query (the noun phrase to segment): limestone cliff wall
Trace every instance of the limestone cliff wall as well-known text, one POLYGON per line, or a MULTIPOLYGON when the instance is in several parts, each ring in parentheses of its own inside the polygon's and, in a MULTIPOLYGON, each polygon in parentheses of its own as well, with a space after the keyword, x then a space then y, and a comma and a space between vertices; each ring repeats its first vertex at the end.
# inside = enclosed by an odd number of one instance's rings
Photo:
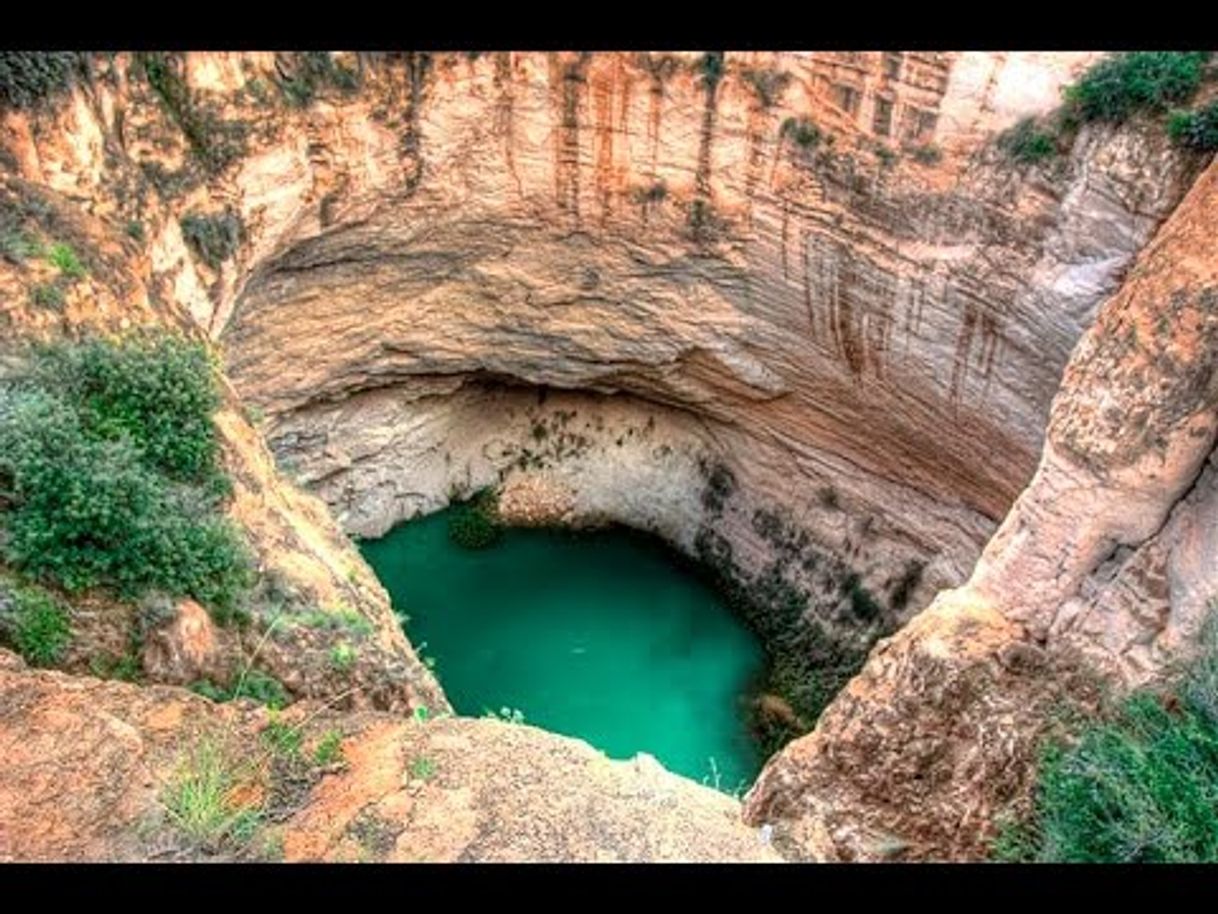
MULTIPOLYGON (((850 622, 849 581, 859 580, 899 619, 967 576, 994 526, 1034 471, 1049 405, 1070 349, 1136 253, 1188 186, 1198 164, 1172 150, 1158 124, 1083 128, 1068 154, 1043 167, 1014 167, 995 147, 996 132, 1057 104, 1061 87, 1098 56, 1091 53, 731 53, 725 55, 552 53, 337 55, 359 78, 356 92, 320 84, 310 105, 292 106, 273 84, 299 75, 299 55, 198 52, 164 59, 190 103, 167 104, 130 54, 100 62, 94 80, 48 112, 4 114, 4 148, 15 174, 61 193, 116 229, 137 219, 149 238, 139 248, 152 296, 181 305, 220 343, 237 394, 266 415, 265 434, 280 463, 326 500, 347 532, 370 536, 477 485, 551 475, 578 493, 573 514, 649 526, 743 578, 804 595, 821 615, 850 622), (244 228, 234 255, 209 266, 182 239, 182 215, 234 213, 244 228), (533 427, 567 420, 570 441, 539 446, 533 427), (572 391, 559 407, 542 401, 552 389, 572 391)), ((25 321, 53 325, 60 317, 32 312, 25 321)))
POLYGON ((1155 679, 1188 653, 1217 596, 1213 450, 1218 421, 1218 387, 1214 372, 1218 315, 1213 239, 1218 228, 1218 165, 1211 163, 1133 267, 1121 290, 1109 300, 1074 351, 1056 399, 1039 468, 990 542, 966 586, 942 593, 900 633, 878 645, 861 674, 830 704, 813 734, 792 743, 770 762, 747 799, 746 818, 777 823, 794 853, 823 859, 981 857, 998 815, 1026 810, 1040 740, 1065 710, 1095 708, 1102 678, 1118 686, 1155 679))
MULTIPOLYGON (((282 482, 238 401, 265 412, 263 431, 279 464, 324 498, 347 533, 371 534, 488 481, 549 494, 571 519, 617 519, 652 528, 757 580, 829 591, 827 610, 843 611, 832 581, 857 572, 874 592, 892 595, 899 570, 916 561, 926 570, 902 617, 968 577, 988 538, 1014 503, 965 588, 947 594, 875 653, 816 729, 770 763, 745 807, 752 823, 777 822, 788 854, 838 858, 977 856, 996 813, 1024 795, 1045 710, 1065 692, 1087 701, 1092 664, 1132 681, 1151 675, 1192 631, 1212 593, 1213 435, 1212 167, 1176 209, 1204 163, 1172 150, 1158 124, 1082 128, 1068 153, 1044 166, 1015 167, 994 148, 996 131, 1057 104, 1058 92, 1095 54, 729 53, 723 58, 698 54, 420 54, 339 56, 361 74, 358 92, 323 86, 310 105, 293 107, 270 85, 300 65, 291 55, 199 53, 169 62, 211 129, 240 148, 200 163, 199 141, 121 53, 59 106, 3 115, 0 161, 6 193, 43 195, 92 268, 58 313, 31 304, 46 265, 0 266, 6 357, 28 336, 159 321, 199 327, 220 346, 234 390, 221 420, 239 488, 234 510, 255 536, 262 557, 319 600, 344 593, 377 622, 401 676, 371 703, 394 708, 444 699, 388 616, 387 601, 321 504, 282 482), (180 217, 228 210, 244 225, 236 253, 211 267, 187 247, 180 217), (122 236, 137 220, 147 241, 122 236)), ((270 642, 282 670, 300 666, 300 644, 270 642)), ((324 698, 339 685, 300 683, 324 698)))
MULTIPOLYGON (((212 314, 238 388, 271 415, 270 441, 333 504, 349 530, 367 535, 444 501, 454 480, 512 475, 511 462, 447 459, 452 475, 401 472, 437 455, 434 436, 378 428, 395 395, 414 416, 425 408, 496 440, 499 416, 441 404, 445 382, 469 379, 624 394, 644 405, 634 425, 682 412, 696 420, 705 459, 729 466, 741 495, 715 517, 700 506, 700 484, 654 526, 695 532, 702 523, 734 547, 733 562, 752 575, 775 562, 775 548, 754 532, 762 511, 848 563, 879 593, 913 560, 928 566, 916 603, 965 578, 982 545, 1034 468, 1049 403, 1071 347, 1130 260, 1188 184, 1194 166, 1172 153, 1157 127, 1083 131, 1069 157, 1047 169, 1015 169, 993 148, 994 133, 1025 113, 1047 110, 1090 55, 728 55, 717 82, 708 78, 701 55, 445 55, 369 65, 366 88, 354 102, 314 113, 290 168, 282 148, 249 158, 233 179, 251 221, 298 192, 297 225, 212 314), (821 139, 802 147, 788 125, 803 119, 815 124, 821 139), (377 99, 388 96, 407 107, 401 117, 378 120, 377 99), (323 185, 318 160, 345 179, 323 185)), ((620 478, 581 475, 606 504, 625 501, 620 478)), ((819 583, 792 569, 791 581, 815 590, 819 583)))

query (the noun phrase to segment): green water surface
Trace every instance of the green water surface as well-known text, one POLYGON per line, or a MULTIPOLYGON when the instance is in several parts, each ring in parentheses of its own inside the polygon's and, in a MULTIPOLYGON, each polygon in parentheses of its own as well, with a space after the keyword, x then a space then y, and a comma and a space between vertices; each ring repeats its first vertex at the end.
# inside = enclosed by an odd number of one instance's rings
POLYGON ((447 530, 448 510, 400 525, 382 539, 362 542, 361 549, 392 597, 396 610, 407 615, 406 632, 421 655, 435 658, 437 675, 457 713, 474 716, 505 707, 522 711, 526 723, 584 739, 613 758, 629 758, 640 751, 652 754, 670 770, 714 785, 730 790, 753 781, 762 761, 744 723, 745 693, 764 663, 759 642, 722 601, 657 539, 622 528, 583 533, 552 530, 509 529, 493 547, 470 551, 450 541, 447 530))

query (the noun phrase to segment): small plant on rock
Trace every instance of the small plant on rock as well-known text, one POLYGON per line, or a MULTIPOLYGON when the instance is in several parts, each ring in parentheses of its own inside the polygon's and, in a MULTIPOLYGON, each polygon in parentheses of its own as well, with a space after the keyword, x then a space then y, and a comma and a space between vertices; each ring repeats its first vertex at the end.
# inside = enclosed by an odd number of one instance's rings
POLYGON ((797 145, 803 149, 808 150, 815 148, 822 138, 821 130, 809 119, 805 117, 790 117, 783 121, 780 130, 780 138, 789 138, 797 145))
POLYGON ((410 772, 413 777, 420 780, 428 780, 433 777, 436 771, 436 763, 430 758, 423 756, 416 756, 412 761, 410 765, 410 772))
POLYGON ((216 213, 189 213, 179 221, 183 237, 192 250, 213 270, 218 270, 222 262, 230 258, 237 250, 244 236, 244 227, 239 216, 230 210, 216 213))
POLYGON ((1053 134, 1038 127, 1035 117, 1025 117, 1013 127, 1000 134, 997 141, 998 147, 1012 159, 1023 164, 1035 164, 1057 154, 1057 143, 1053 134))
POLYGON ((332 647, 329 654, 330 665, 336 670, 342 672, 349 672, 355 663, 358 653, 355 647, 345 641, 337 644, 332 647))
POLYGON ((1196 111, 1174 111, 1168 122, 1168 132, 1171 138, 1177 145, 1203 152, 1218 150, 1218 101, 1196 111))
POLYGON ((171 781, 162 791, 161 798, 169 822, 182 837, 199 850, 216 852, 228 845, 241 846, 249 841, 260 820, 260 812, 255 804, 239 799, 240 772, 215 741, 204 740, 192 748, 181 762, 171 781))
POLYGON ((0 626, 18 652, 31 666, 48 667, 55 665, 62 657, 71 639, 71 632, 68 614, 51 594, 35 586, 15 586, 10 594, 8 609, 0 616, 0 626))
POLYGON ((31 300, 38 307, 56 311, 62 311, 66 303, 63 287, 57 282, 36 284, 31 290, 31 300))
POLYGON ((63 276, 73 279, 84 278, 86 271, 73 248, 65 243, 54 243, 47 254, 49 260, 60 272, 63 276))
POLYGON ((342 741, 342 733, 336 730, 330 730, 324 735, 315 748, 313 755, 314 763, 321 767, 327 767, 343 762, 343 757, 341 745, 342 741))
POLYGON ((495 494, 490 489, 480 492, 468 501, 454 506, 449 520, 448 529, 449 536, 455 544, 468 549, 483 549, 495 544, 502 538, 502 527, 498 521, 495 494))

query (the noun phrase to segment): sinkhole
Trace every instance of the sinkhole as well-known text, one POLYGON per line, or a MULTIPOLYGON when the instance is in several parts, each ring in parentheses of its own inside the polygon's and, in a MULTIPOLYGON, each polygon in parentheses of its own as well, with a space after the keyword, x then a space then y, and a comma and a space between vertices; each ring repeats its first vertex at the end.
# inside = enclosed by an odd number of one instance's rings
POLYGON ((619 527, 585 531, 515 528, 497 530, 494 542, 477 549, 458 544, 449 533, 460 507, 454 507, 398 525, 381 539, 363 541, 359 547, 389 592, 409 638, 423 657, 434 659, 436 673, 457 714, 509 716, 554 732, 584 739, 611 758, 625 759, 646 751, 674 772, 731 792, 751 784, 765 758, 747 723, 750 695, 765 669, 763 645, 694 569, 658 537, 619 527))

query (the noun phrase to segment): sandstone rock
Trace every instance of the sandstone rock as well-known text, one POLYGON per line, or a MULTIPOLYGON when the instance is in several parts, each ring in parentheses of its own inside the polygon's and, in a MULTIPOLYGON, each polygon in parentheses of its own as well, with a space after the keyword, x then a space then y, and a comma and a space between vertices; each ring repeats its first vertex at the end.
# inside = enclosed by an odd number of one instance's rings
POLYGON ((141 659, 145 673, 156 681, 171 684, 184 685, 206 678, 222 680, 227 678, 226 671, 219 668, 221 659, 218 651, 216 627, 205 609, 193 600, 184 599, 175 606, 174 615, 168 624, 146 633, 141 659))
POLYGON ((1020 629, 966 591, 943 593, 898 634, 877 646, 865 668, 827 708, 813 733, 790 744, 767 765, 745 800, 745 820, 753 825, 771 824, 776 847, 795 858, 826 861, 933 860, 985 859, 996 816, 1026 811, 1041 739, 1051 727, 1051 714, 1069 705, 1088 711, 1098 704, 1101 681, 1075 658, 1046 652, 1020 639, 1020 629))
POLYGON ((517 476, 512 477, 499 493, 497 508, 498 515, 505 524, 516 526, 540 526, 570 523, 575 505, 575 491, 558 481, 542 476, 517 476))
MULTIPOLYGON (((421 722, 378 712, 343 716, 342 764, 323 770, 305 791, 264 819, 264 827, 240 848, 227 847, 221 856, 258 860, 275 843, 285 860, 500 861, 779 861, 755 830, 741 824, 736 800, 650 765, 611 761, 584 743, 527 726, 482 719, 444 718, 421 722)), ((245 775, 240 794, 254 805, 284 802, 287 787, 261 734, 268 720, 265 710, 243 701, 219 706, 181 689, 137 686, 27 670, 13 654, 0 649, 0 824, 0 859, 22 861, 106 861, 202 858, 206 854, 181 838, 165 815, 163 792, 199 740, 212 739, 245 775)), ((318 706, 300 708, 280 722, 302 728, 308 746, 336 719, 318 706)))

